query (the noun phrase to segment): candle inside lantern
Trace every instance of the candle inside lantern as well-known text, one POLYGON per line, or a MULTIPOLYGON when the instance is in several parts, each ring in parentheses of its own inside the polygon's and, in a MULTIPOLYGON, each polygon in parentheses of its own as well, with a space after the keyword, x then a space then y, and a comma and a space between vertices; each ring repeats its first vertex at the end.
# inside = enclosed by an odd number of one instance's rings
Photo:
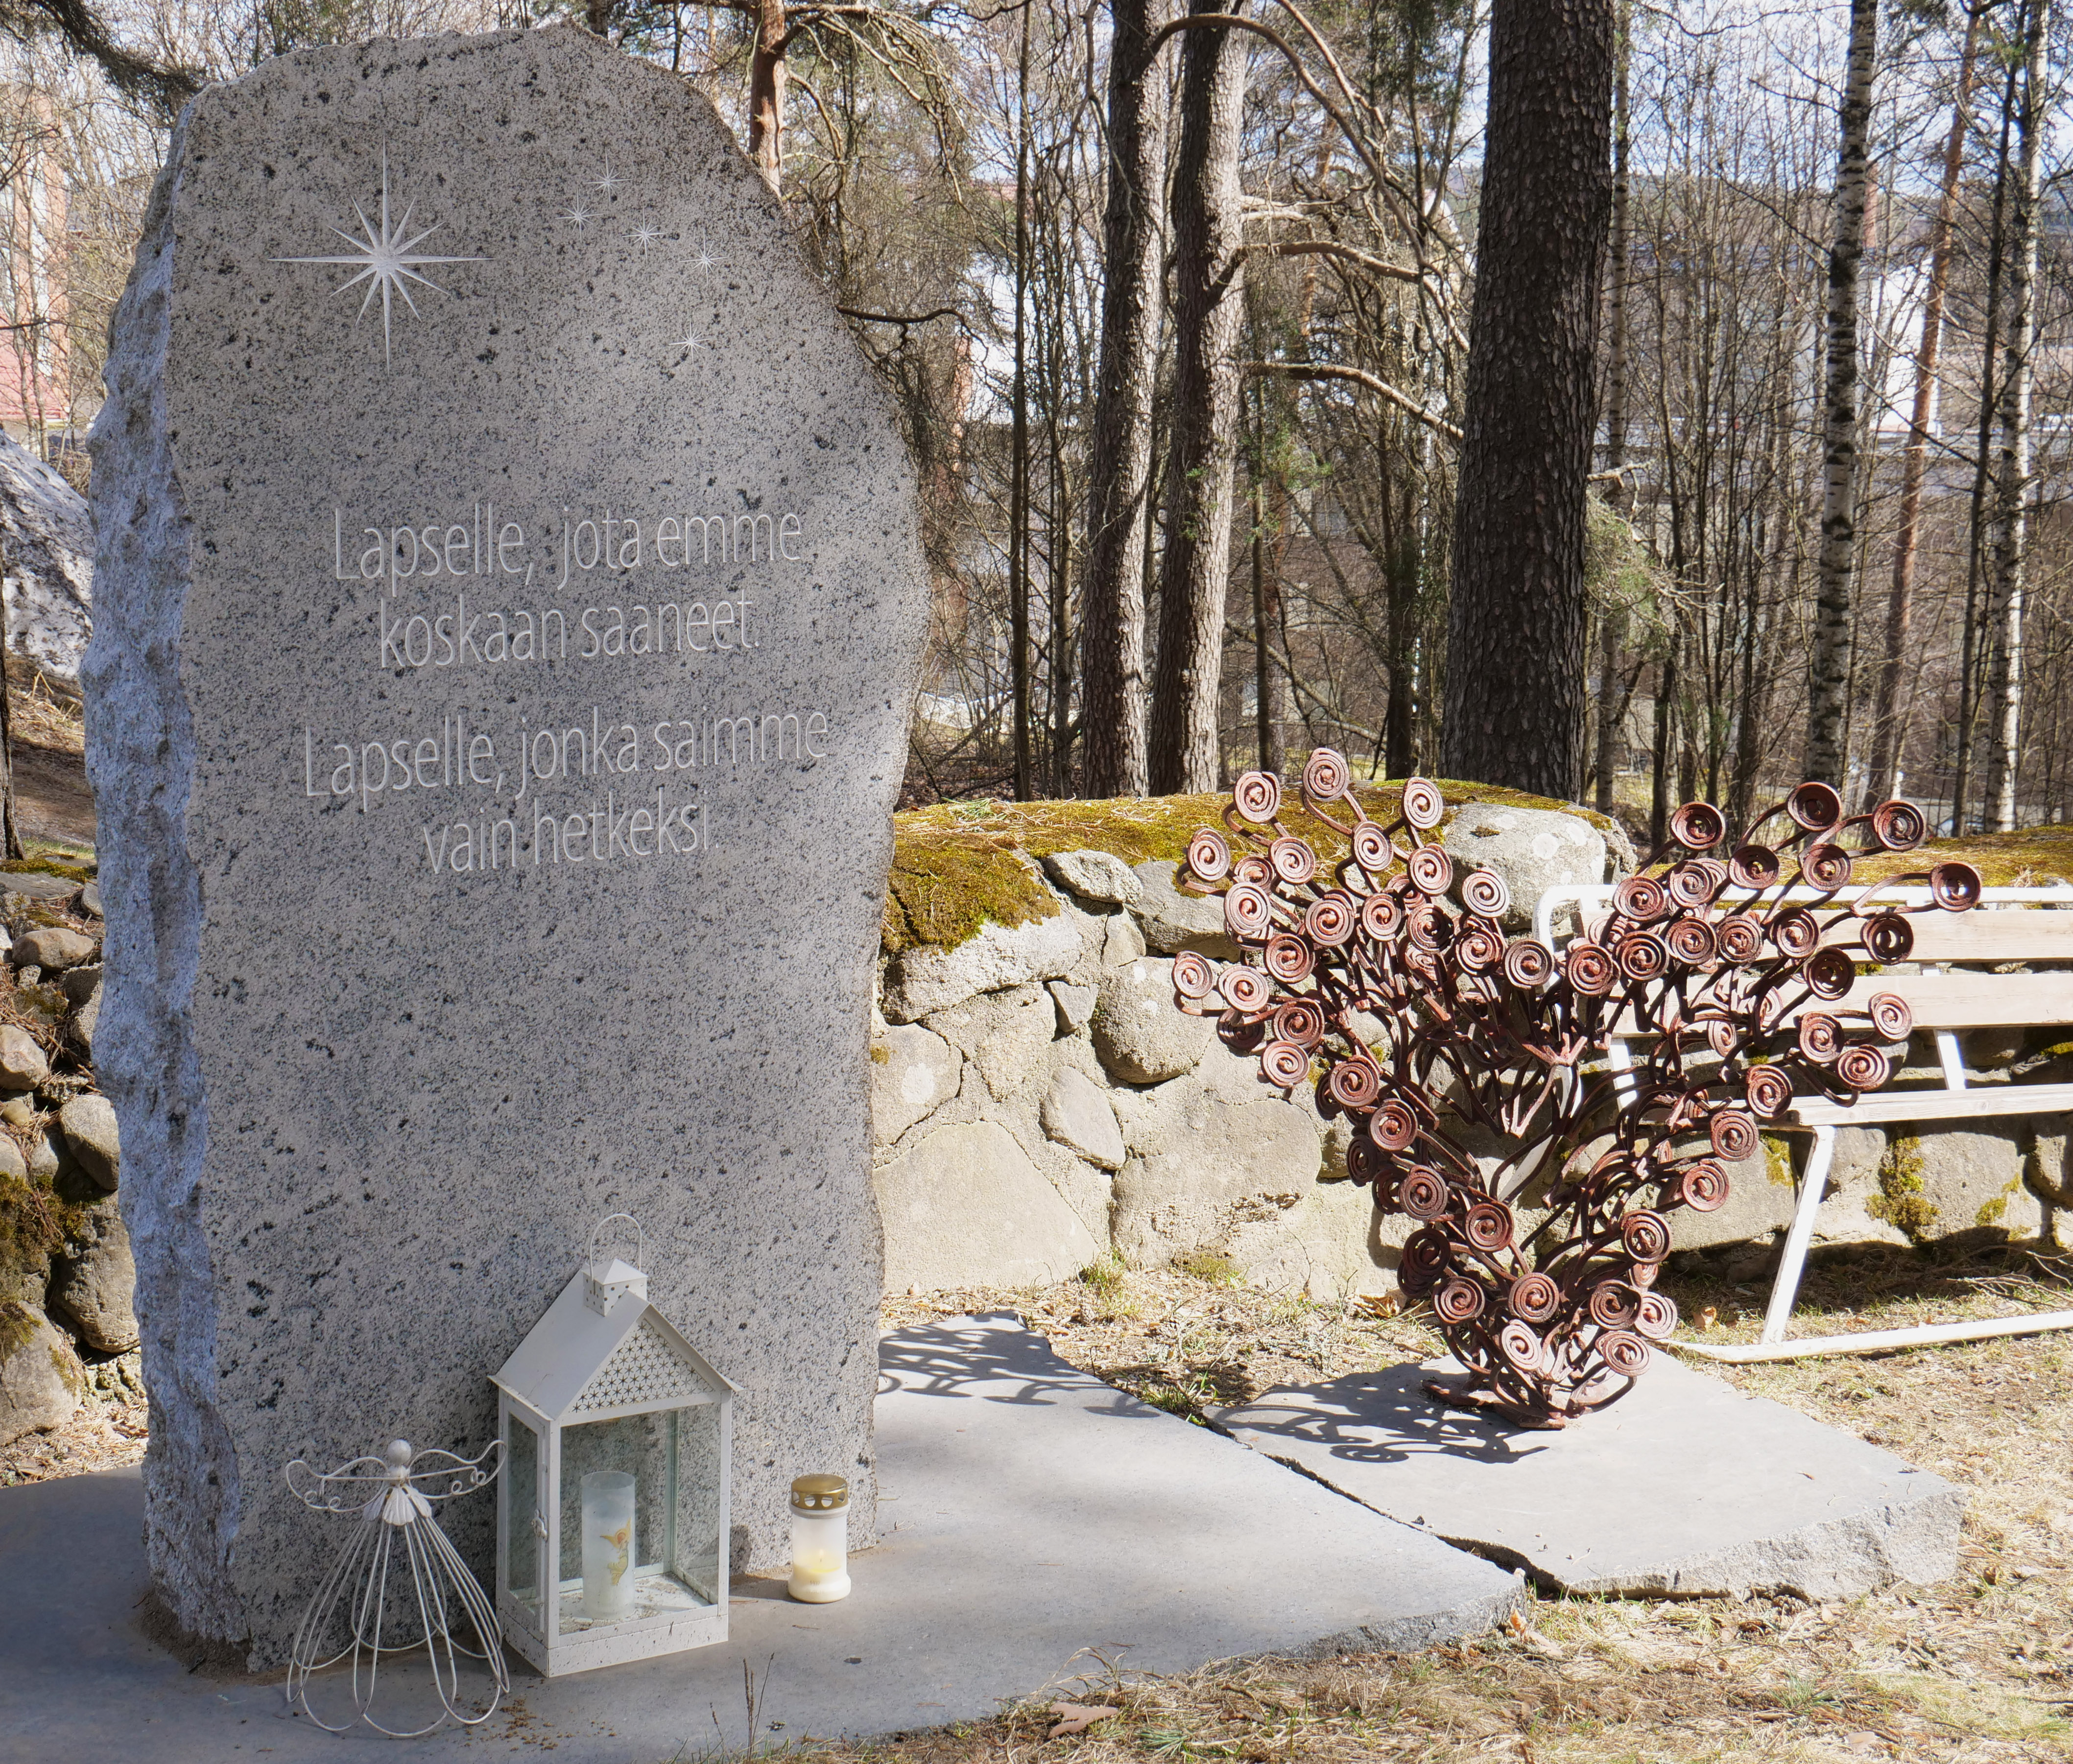
POLYGON ((813 1474, 796 1478, 793 1483, 790 1517, 792 1561, 788 1589, 792 1598, 807 1602, 831 1602, 847 1596, 851 1583, 847 1571, 847 1523, 848 1490, 844 1478, 831 1474, 813 1474))
POLYGON ((635 1537, 635 1477, 626 1472, 600 1471, 585 1474, 581 1480, 583 1607, 586 1615, 594 1619, 616 1620, 631 1616, 633 1607, 635 1537))

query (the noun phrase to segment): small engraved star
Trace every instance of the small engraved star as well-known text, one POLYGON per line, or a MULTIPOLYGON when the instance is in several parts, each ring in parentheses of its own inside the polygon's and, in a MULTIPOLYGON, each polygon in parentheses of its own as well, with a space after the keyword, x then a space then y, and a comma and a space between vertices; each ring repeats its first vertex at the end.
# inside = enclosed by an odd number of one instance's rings
POLYGON ((687 326, 686 337, 674 340, 669 347, 680 349, 688 353, 707 346, 706 340, 700 335, 694 327, 687 326))
POLYGON ((621 181, 612 171, 608 162, 604 164, 603 175, 594 181, 593 187, 609 199, 620 186, 621 181))
POLYGON ((697 253, 693 261, 696 266, 702 269, 709 269, 717 266, 719 261, 711 250, 708 236, 702 233, 699 237, 697 253))
POLYGON ((563 212, 561 218, 574 224, 580 228, 595 216, 579 202, 570 210, 563 212))
POLYGON ((414 249, 444 224, 436 223, 414 236, 406 236, 414 203, 406 204, 401 216, 391 221, 389 171, 385 146, 381 157, 381 187, 378 228, 354 204, 362 236, 358 237, 336 226, 330 229, 352 249, 349 253, 274 258, 277 262, 359 266, 356 273, 333 291, 344 292, 364 280, 369 284, 355 321, 365 315, 378 294, 381 305, 385 363, 392 360, 391 333, 393 299, 399 295, 413 317, 418 314, 408 284, 414 282, 437 291, 447 291, 419 272, 422 265, 482 261, 479 255, 429 255, 414 249))
POLYGON ((663 237, 662 230, 652 225, 644 224, 633 231, 629 236, 637 245, 645 252, 647 248, 663 237))

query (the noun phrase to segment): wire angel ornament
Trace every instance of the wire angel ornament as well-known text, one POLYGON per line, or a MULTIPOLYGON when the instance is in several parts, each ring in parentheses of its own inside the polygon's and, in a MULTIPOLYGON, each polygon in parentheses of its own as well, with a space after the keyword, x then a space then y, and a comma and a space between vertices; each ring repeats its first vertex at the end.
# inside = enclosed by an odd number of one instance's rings
POLYGON ((381 1456, 364 1456, 321 1474, 298 1458, 284 1472, 291 1491, 315 1512, 353 1516, 359 1521, 307 1607, 295 1636, 286 1688, 287 1700, 328 1732, 344 1733, 354 1724, 328 1722, 310 1705, 310 1676, 351 1657, 352 1700, 357 1719, 389 1737, 415 1737, 434 1732, 448 1720, 471 1727, 487 1719, 510 1688, 500 1625, 488 1597, 438 1524, 433 1504, 488 1487, 501 1469, 504 1443, 500 1438, 472 1459, 394 1440, 381 1456), (404 1730, 385 1726, 371 1714, 383 1659, 413 1653, 425 1650, 442 1712, 424 1726, 404 1730), (460 1657, 483 1660, 492 1685, 488 1703, 477 1713, 464 1714, 460 1704, 460 1657), (410 1597, 394 1600, 402 1610, 392 1614, 390 1580, 399 1548, 410 1576, 410 1597), (475 1646, 455 1639, 457 1620, 475 1646))

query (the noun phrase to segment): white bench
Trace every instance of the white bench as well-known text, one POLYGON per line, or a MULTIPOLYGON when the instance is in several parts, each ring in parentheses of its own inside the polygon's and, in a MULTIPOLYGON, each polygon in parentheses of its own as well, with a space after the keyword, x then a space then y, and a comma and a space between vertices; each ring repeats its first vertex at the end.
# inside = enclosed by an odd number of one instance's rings
MULTIPOLYGON (((1967 913, 1923 912, 1908 915, 1915 940, 1904 972, 1890 968, 1859 978, 1844 1001, 1805 1007, 1861 1011, 1874 993, 1894 993, 1907 1001, 1916 1029, 1934 1035, 1942 1083, 1883 1090, 1841 1105, 1820 1096, 1798 1099, 1772 1129, 1808 1135, 1811 1142, 1796 1178, 1797 1203, 1769 1302, 1761 1339, 1765 1343, 1782 1343, 1798 1293, 1840 1127, 2073 1112, 2073 1083, 2030 1084, 1980 1080, 1965 1064, 1960 1035, 1971 1029, 2073 1023, 2073 972, 2000 974, 1972 964, 2073 960, 2073 911, 2037 909, 2073 908, 2073 887, 1984 889, 1980 904, 1967 913)), ((1579 926, 1609 907, 1613 890, 1609 885, 1557 888, 1543 894, 1535 910, 1535 934, 1555 948, 1568 940, 1554 929, 1557 913, 1572 906, 1579 926)), ((1950 1333, 1941 1325, 1878 1333, 1882 1347, 1950 1333)), ((1879 898, 1915 906, 1928 900, 1926 889, 1883 890, 1879 898)), ((1625 1038, 1614 1037, 1607 1050, 1616 1073, 1632 1063, 1625 1038)), ((1826 940, 1840 943, 1854 934, 1848 924, 1832 928, 1826 940)), ((1793 894, 1808 905, 1828 898, 1803 889, 1793 894)), ((1618 1087, 1623 1102, 1633 1095, 1630 1080, 1618 1087)), ((2038 1326, 2067 1326, 2038 1318, 2038 1326)))

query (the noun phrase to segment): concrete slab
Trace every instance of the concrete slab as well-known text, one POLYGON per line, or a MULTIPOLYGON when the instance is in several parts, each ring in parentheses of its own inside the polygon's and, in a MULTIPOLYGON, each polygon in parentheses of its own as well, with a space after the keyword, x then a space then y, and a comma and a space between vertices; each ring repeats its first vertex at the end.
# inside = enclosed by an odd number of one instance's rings
POLYGON ((1812 1599, 1853 1596, 1897 1581, 1929 1584, 1954 1573, 1964 1493, 1947 1481, 1776 1403, 1748 1396, 1664 1356, 1615 1404, 1560 1432, 1531 1431, 1439 1407, 1420 1388, 1426 1377, 1461 1370, 1450 1360, 1272 1390, 1217 1417, 1236 1439, 1303 1470, 1379 1511, 1530 1573, 1539 1585, 1581 1593, 1689 1596, 1787 1590, 1812 1599))
MULTIPOLYGON (((724 1647, 546 1682, 514 1662, 516 1713, 500 1714, 472 1737, 449 1730, 418 1745, 422 1753, 467 1745, 554 1745, 571 1764, 631 1764, 744 1745, 744 1663, 762 1684, 758 1742, 886 1733, 986 1716, 1009 1700, 1103 1670, 1091 1651, 1130 1667, 1170 1671, 1251 1653, 1416 1647, 1477 1632, 1502 1619, 1518 1595, 1513 1575, 1376 1514, 1215 1433, 1161 1414, 1067 1365, 1012 1318, 989 1318, 908 1332, 884 1341, 876 1416, 883 1542, 851 1560, 856 1593, 845 1603, 810 1608, 785 1600, 781 1581, 752 1581, 739 1590, 724 1647)), ((394 1744, 372 1735, 335 1737, 286 1713, 278 1680, 212 1680, 144 1639, 135 1609, 146 1592, 140 1486, 131 1472, 0 1490, 0 1562, 14 1594, 0 1603, 0 1760, 112 1755, 142 1743, 151 1764, 214 1764, 268 1750, 277 1760, 394 1760, 394 1744)))

